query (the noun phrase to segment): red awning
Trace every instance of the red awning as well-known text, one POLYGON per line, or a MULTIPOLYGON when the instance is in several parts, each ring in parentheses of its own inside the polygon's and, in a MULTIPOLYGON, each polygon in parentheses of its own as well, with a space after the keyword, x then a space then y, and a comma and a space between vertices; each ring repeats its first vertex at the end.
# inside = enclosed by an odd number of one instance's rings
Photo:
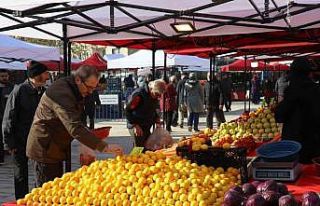
MULTIPOLYGON (((59 71, 59 69, 62 73, 64 70, 64 60, 62 59, 59 61, 41 61, 41 63, 47 66, 50 72, 51 71, 59 71)), ((76 63, 72 62, 71 64, 71 68, 72 70, 76 70, 79 66, 78 67, 78 63, 76 63)))
POLYGON ((228 65, 222 66, 221 68, 221 72, 225 72, 240 71, 268 71, 273 70, 273 67, 261 61, 258 61, 258 66, 253 68, 251 65, 251 63, 254 61, 250 60, 247 60, 239 59, 228 65), (246 65, 245 63, 246 61, 246 65))
POLYGON ((82 65, 88 65, 96 67, 97 70, 100 71, 105 71, 107 68, 107 61, 101 57, 102 56, 98 53, 94 53, 94 54, 85 60, 77 64, 78 67, 82 65))

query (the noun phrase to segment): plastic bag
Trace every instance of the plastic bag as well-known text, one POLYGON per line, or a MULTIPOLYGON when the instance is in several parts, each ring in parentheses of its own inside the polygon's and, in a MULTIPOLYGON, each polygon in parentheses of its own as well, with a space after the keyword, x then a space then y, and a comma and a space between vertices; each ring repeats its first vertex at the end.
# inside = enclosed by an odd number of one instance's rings
POLYGON ((153 151, 165 148, 171 145, 172 145, 173 141, 172 137, 168 131, 162 128, 156 128, 146 141, 145 148, 153 151))

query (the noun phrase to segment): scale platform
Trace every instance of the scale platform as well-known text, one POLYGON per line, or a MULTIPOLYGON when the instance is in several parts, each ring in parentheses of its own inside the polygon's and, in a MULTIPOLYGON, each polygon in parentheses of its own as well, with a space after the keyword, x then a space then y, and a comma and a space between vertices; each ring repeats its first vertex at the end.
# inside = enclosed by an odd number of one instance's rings
POLYGON ((298 178, 301 173, 302 169, 302 165, 298 163, 298 161, 297 160, 292 162, 268 162, 264 161, 260 158, 258 158, 252 162, 252 168, 253 178, 256 180, 267 180, 288 181, 294 181, 298 178))

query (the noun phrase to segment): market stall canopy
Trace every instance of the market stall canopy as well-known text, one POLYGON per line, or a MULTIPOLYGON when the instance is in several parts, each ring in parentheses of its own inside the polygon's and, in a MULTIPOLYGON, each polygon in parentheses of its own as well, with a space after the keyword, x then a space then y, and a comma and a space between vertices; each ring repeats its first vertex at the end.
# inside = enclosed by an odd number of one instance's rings
POLYGON ((38 61, 51 60, 59 60, 60 56, 59 52, 59 48, 57 48, 45 46, 34 44, 22 41, 6 35, 0 35, 0 58, 1 58, 14 61, 16 60, 21 61, 26 61, 31 59, 34 60, 38 61))
MULTIPOLYGON (((64 71, 64 61, 63 56, 62 58, 61 56, 59 61, 42 61, 40 62, 47 66, 50 71, 64 71)), ((71 61, 71 68, 72 70, 76 70, 78 67, 78 63, 82 62, 80 61, 82 60, 72 58, 71 61)))
POLYGON ((107 61, 113 60, 125 57, 125 55, 123 54, 107 54, 102 57, 107 61))
POLYGON ((320 24, 319 19, 320 6, 318 0, 296 0, 292 1, 276 0, 271 1, 266 5, 264 0, 219 0, 215 1, 209 0, 199 0, 195 1, 185 0, 137 0, 133 3, 129 0, 108 1, 100 0, 67 1, 61 0, 43 1, 27 0, 9 1, 0 2, 0 11, 1 15, 0 32, 5 32, 14 35, 42 38, 63 38, 62 24, 67 24, 67 37, 72 41, 112 40, 143 39, 196 36, 214 36, 282 31, 286 31, 294 29, 318 28, 320 24), (192 29, 189 33, 180 33, 173 29, 174 25, 187 22, 192 29))
MULTIPOLYGON (((146 50, 140 50, 132 54, 125 57, 109 61, 108 64, 109 62, 108 68, 111 69, 137 68, 153 67, 152 66, 152 51, 146 50)), ((167 66, 169 67, 178 66, 185 67, 192 66, 205 67, 209 67, 209 60, 193 56, 179 55, 172 55, 168 54, 167 57, 167 66)), ((158 67, 163 67, 164 65, 164 53, 161 49, 161 51, 157 51, 155 54, 155 66, 158 67)))
POLYGON ((0 61, 0 69, 15 70, 27 70, 27 67, 26 63, 18 62, 17 61, 9 62, 0 61))
POLYGON ((290 67, 289 66, 285 64, 275 63, 270 63, 269 65, 274 68, 272 69, 275 71, 286 71, 290 70, 290 67))
POLYGON ((95 67, 98 71, 105 71, 107 68, 108 64, 106 60, 98 53, 95 53, 83 61, 75 65, 78 67, 80 67, 82 65, 87 65, 95 67))
POLYGON ((256 61, 257 66, 253 67, 252 64, 254 61, 247 59, 248 60, 239 59, 228 65, 225 65, 221 67, 221 72, 227 72, 246 71, 264 71, 273 70, 273 67, 261 61, 256 61))

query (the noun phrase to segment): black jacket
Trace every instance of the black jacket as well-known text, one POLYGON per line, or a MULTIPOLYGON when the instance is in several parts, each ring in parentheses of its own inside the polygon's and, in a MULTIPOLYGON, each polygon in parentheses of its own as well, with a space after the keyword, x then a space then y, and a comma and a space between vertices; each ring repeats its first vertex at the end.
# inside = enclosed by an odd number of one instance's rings
POLYGON ((94 90, 90 96, 89 94, 86 98, 85 96, 84 102, 85 106, 84 104, 84 110, 86 115, 91 116, 93 117, 95 112, 95 109, 96 105, 99 106, 101 105, 100 98, 99 100, 99 95, 97 90, 94 90))
POLYGON ((284 96, 284 100, 280 102, 276 108, 275 115, 277 122, 283 123, 282 136, 283 139, 295 140, 302 144, 302 149, 300 153, 300 161, 304 163, 310 163, 312 158, 320 155, 320 124, 319 120, 320 114, 320 91, 316 84, 306 77, 305 78, 297 76, 290 79, 289 85, 285 91, 284 96))
POLYGON ((209 100, 210 88, 210 84, 209 80, 208 83, 207 81, 204 87, 205 103, 206 106, 215 109, 219 108, 219 105, 223 105, 224 102, 223 95, 221 88, 221 85, 219 81, 215 80, 214 79, 212 86, 210 98, 209 100))
POLYGON ((232 80, 228 78, 229 79, 222 79, 221 82, 221 89, 224 95, 229 95, 232 91, 233 87, 232 80))
POLYGON ((41 97, 45 90, 43 87, 36 89, 32 86, 28 80, 23 83, 15 86, 13 90, 10 94, 7 101, 5 110, 3 118, 2 126, 4 141, 9 149, 19 148, 25 151, 27 139, 29 132, 34 116, 37 107, 41 97))
POLYGON ((13 89, 13 85, 9 84, 8 85, 1 87, 0 88, 0 119, 2 123, 2 120, 4 112, 6 105, 7 100, 9 96, 13 89))
POLYGON ((126 116, 128 123, 128 128, 133 128, 131 127, 135 124, 145 127, 150 127, 154 124, 159 120, 159 117, 156 110, 159 106, 159 102, 158 99, 153 99, 150 95, 148 86, 145 85, 144 87, 137 88, 132 94, 129 98, 128 104, 126 106, 126 116), (133 105, 135 101, 135 97, 141 99, 137 105, 133 105))
POLYGON ((177 96, 177 104, 179 105, 184 103, 185 101, 185 84, 187 80, 187 78, 183 79, 181 79, 177 84, 176 88, 177 96))

